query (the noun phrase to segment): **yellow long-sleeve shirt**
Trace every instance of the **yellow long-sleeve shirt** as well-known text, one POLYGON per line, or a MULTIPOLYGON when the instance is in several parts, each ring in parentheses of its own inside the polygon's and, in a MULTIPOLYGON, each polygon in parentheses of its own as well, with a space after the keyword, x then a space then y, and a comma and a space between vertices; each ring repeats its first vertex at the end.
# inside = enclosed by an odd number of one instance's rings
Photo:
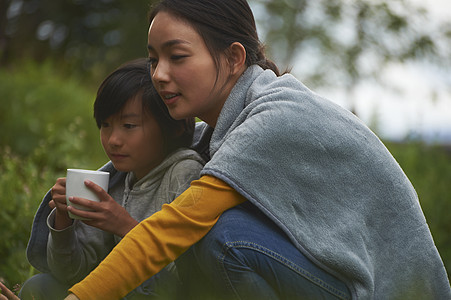
POLYGON ((72 287, 69 291, 81 299, 120 299, 147 279, 157 273, 164 267, 179 256, 191 246, 202 238, 213 226, 224 211, 247 200, 224 182, 212 176, 204 176, 200 179, 192 182, 190 187, 170 204, 163 205, 162 210, 145 219, 125 236, 122 240, 96 269, 89 274, 84 280, 72 287))

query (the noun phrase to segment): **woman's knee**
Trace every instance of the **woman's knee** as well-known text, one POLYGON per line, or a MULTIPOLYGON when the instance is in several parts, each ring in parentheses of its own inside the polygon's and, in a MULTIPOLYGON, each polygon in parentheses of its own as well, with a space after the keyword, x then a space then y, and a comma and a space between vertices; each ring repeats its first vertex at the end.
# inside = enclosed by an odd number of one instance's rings
POLYGON ((298 292, 312 290, 313 295, 329 295, 333 298, 338 298, 349 295, 346 286, 316 266, 297 249, 282 230, 260 211, 251 205, 242 205, 226 211, 208 234, 191 248, 189 256, 192 263, 199 269, 203 276, 220 290, 225 288, 229 292, 236 293, 248 297, 258 295, 279 295, 283 298, 291 291, 298 292), (323 285, 332 287, 325 289, 317 284, 317 277, 328 284, 323 285), (329 293, 335 290, 339 293, 329 293))
POLYGON ((44 299, 63 299, 67 295, 67 291, 70 286, 66 284, 61 283, 50 274, 45 273, 35 275, 27 280, 23 285, 19 293, 20 299, 25 300, 31 299, 35 300, 44 299))

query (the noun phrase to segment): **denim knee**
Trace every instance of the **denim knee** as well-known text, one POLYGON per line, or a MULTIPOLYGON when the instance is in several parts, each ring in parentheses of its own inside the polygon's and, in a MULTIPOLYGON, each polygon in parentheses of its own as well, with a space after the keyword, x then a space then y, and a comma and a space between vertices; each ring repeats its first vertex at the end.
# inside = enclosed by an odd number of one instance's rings
POLYGON ((19 298, 23 300, 41 300, 63 299, 68 295, 67 291, 70 287, 70 285, 61 283, 50 274, 45 273, 35 275, 27 280, 23 285, 19 293, 19 298))
POLYGON ((225 212, 207 235, 190 249, 191 259, 195 261, 205 280, 211 283, 217 291, 227 294, 229 298, 255 298, 259 295, 265 298, 290 298, 302 295, 310 295, 324 299, 349 298, 349 292, 346 286, 340 281, 315 265, 298 250, 279 227, 252 205, 248 204, 238 206, 225 212))

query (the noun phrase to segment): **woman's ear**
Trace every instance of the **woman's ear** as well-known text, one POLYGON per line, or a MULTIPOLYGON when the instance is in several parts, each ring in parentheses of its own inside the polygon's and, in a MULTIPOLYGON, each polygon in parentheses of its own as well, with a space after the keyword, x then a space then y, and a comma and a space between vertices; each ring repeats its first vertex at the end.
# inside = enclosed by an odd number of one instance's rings
POLYGON ((229 47, 228 52, 228 57, 231 71, 234 76, 238 73, 241 75, 242 71, 246 68, 246 51, 244 47, 241 43, 237 42, 233 42, 229 47))

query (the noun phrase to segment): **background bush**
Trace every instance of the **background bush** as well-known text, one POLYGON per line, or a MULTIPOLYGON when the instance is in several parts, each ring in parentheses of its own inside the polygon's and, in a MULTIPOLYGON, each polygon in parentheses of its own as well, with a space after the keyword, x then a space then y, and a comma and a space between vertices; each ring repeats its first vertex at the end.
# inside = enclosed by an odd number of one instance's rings
MULTIPOLYGON (((54 183, 57 177, 65 176, 65 171, 67 167, 96 169, 105 163, 106 159, 99 141, 98 131, 92 116, 92 106, 100 79, 92 80, 82 79, 59 72, 57 67, 49 63, 39 65, 29 62, 15 68, 14 71, 0 70, 0 153, 0 278, 4 279, 9 286, 23 282, 36 272, 27 262, 25 252, 33 218, 43 196, 54 183)), ((387 143, 388 147, 398 161, 417 190, 424 211, 438 248, 447 267, 451 269, 451 213, 451 195, 449 191, 449 185, 451 181, 451 155, 444 147, 414 143, 387 143)))
POLYGON ((92 107, 97 85, 82 83, 77 77, 70 77, 62 73, 50 62, 38 65, 31 61, 11 71, 5 70, 0 71, 0 123, 2 130, 0 137, 0 146, 9 146, 12 152, 25 157, 34 154, 39 163, 53 168, 65 168, 68 162, 89 163, 89 157, 93 151, 95 160, 102 151, 99 141, 98 131, 93 118, 92 107), (90 155, 83 155, 87 151, 90 155), (43 151, 47 153, 38 152, 43 151))
POLYGON ((29 236, 33 217, 44 195, 55 182, 57 177, 63 177, 67 168, 77 168, 98 169, 106 160, 99 139, 99 133, 92 115, 92 107, 96 91, 93 84, 82 83, 79 79, 59 73, 57 68, 50 63, 38 65, 29 61, 14 70, 16 71, 0 70, 0 148, 0 276, 11 286, 16 283, 21 283, 35 272, 26 260, 25 251, 29 236))
POLYGON ((435 145, 428 145, 418 142, 402 143, 386 143, 389 149, 398 161, 411 181, 419 196, 420 202, 437 247, 438 248, 448 272, 448 276, 450 279, 451 263, 451 191, 450 187, 451 181, 451 147, 435 145))

